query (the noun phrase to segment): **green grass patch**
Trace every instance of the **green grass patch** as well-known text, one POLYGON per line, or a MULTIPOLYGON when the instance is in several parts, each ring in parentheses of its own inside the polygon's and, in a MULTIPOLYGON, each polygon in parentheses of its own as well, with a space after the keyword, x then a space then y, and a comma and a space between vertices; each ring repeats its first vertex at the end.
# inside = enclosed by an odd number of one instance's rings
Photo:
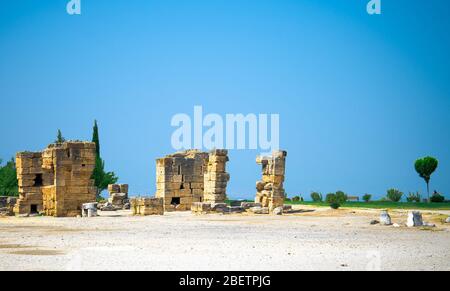
MULTIPOLYGON (((433 210, 450 210, 450 203, 446 202, 447 203, 423 203, 393 202, 384 202, 381 201, 377 202, 349 202, 345 203, 340 207, 355 208, 360 208, 383 209, 404 209, 433 210)), ((304 205, 324 207, 329 207, 329 204, 322 202, 298 202, 286 201, 285 204, 296 205, 304 205)))

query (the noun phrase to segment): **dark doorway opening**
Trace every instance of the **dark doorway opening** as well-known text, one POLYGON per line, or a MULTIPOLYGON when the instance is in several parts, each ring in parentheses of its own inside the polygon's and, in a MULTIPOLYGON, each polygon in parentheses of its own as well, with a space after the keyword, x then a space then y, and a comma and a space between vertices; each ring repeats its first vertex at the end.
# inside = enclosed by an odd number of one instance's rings
POLYGON ((180 187, 180 190, 184 190, 185 188, 184 189, 184 184, 182 183, 180 187))
POLYGON ((30 204, 30 214, 37 214, 38 212, 38 206, 36 204, 32 204, 31 206, 30 204))
POLYGON ((35 187, 39 187, 43 186, 43 175, 41 174, 37 174, 35 179, 34 180, 34 185, 35 187))
POLYGON ((179 198, 174 198, 176 197, 172 198, 171 202, 171 206, 172 205, 176 206, 181 204, 181 199, 179 198))

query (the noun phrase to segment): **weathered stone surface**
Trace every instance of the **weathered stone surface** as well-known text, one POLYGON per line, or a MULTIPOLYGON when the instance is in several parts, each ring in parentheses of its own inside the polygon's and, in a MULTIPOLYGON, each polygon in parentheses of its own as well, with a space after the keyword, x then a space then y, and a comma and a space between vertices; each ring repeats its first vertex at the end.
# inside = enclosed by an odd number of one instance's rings
POLYGON ((226 190, 229 179, 229 175, 226 171, 226 163, 228 160, 228 151, 224 150, 216 150, 206 153, 195 150, 189 150, 176 153, 157 160, 157 188, 156 197, 164 199, 164 206, 166 211, 183 211, 192 210, 192 204, 197 202, 216 203, 223 203, 226 199, 226 190))
POLYGON ((248 209, 255 207, 262 207, 261 203, 249 202, 242 202, 241 205, 241 207, 247 210, 248 209))
POLYGON ((43 152, 35 153, 24 152, 16 155, 17 174, 19 185, 19 198, 14 208, 15 215, 33 214, 42 213, 49 216, 63 217, 67 216, 71 217, 75 217, 80 214, 82 204, 96 201, 96 189, 91 178, 95 165, 95 143, 83 142, 67 142, 59 144, 51 144, 43 152))
POLYGON ((164 199, 160 198, 134 198, 130 200, 130 204, 133 215, 149 216, 150 215, 164 215, 164 199))
POLYGON ((216 212, 222 212, 226 211, 226 210, 228 206, 226 203, 211 203, 211 211, 216 212))
POLYGON ((383 225, 389 226, 392 225, 392 221, 390 216, 387 211, 382 211, 380 215, 380 223, 383 225))
POLYGON ((274 215, 282 215, 283 213, 283 207, 278 207, 274 209, 273 212, 274 215))
POLYGON ((255 200, 256 203, 260 203, 264 207, 269 207, 269 212, 273 212, 277 207, 283 207, 284 203, 285 193, 283 185, 285 178, 285 166, 287 153, 284 151, 274 151, 270 157, 263 156, 259 156, 256 160, 258 164, 262 165, 262 180, 257 182, 256 187, 257 192, 255 200))
POLYGON ((423 226, 423 222, 422 215, 419 211, 411 211, 409 212, 408 213, 407 226, 410 227, 418 227, 423 226))
POLYGON ((195 202, 196 203, 192 203, 191 211, 195 214, 206 214, 211 212, 212 210, 211 203, 195 202))
POLYGON ((450 217, 448 217, 445 222, 448 223, 450 223, 450 217))
POLYGON ((248 209, 255 214, 269 214, 269 208, 267 207, 255 207, 248 209))
POLYGON ((108 202, 103 205, 103 207, 99 210, 106 212, 111 212, 116 211, 119 209, 112 204, 113 203, 108 202))

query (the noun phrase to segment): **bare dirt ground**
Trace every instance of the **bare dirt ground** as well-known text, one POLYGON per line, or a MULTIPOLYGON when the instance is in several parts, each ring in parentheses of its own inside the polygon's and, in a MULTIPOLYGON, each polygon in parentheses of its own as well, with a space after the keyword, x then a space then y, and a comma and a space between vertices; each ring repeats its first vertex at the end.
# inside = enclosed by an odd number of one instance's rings
MULTIPOLYGON (((170 213, 164 216, 132 217, 129 212, 119 212, 96 218, 54 218, 46 217, 24 218, 0 218, 0 270, 176 270, 180 271, 197 270, 232 270, 255 271, 290 270, 450 270, 450 226, 442 223, 442 219, 448 216, 449 212, 424 212, 425 221, 436 223, 437 227, 433 229, 379 226, 370 224, 371 220, 378 219, 379 211, 347 209, 334 210, 301 206, 298 213, 281 216, 229 215, 216 215, 196 216, 189 213, 170 213)), ((406 220, 406 211, 390 212, 394 222, 404 224, 406 220)))

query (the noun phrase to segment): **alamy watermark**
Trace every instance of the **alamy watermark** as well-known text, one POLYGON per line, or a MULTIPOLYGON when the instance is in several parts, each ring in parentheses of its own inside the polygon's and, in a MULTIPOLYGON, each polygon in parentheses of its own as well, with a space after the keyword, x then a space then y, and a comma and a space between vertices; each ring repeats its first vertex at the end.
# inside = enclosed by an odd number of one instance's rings
POLYGON ((379 15, 382 13, 381 6, 381 0, 370 0, 367 5, 366 10, 367 8, 367 13, 371 15, 379 15))
POLYGON ((81 0, 71 0, 67 3, 66 10, 69 15, 81 15, 81 0))
POLYGON ((195 106, 193 116, 182 113, 177 114, 172 117, 171 126, 176 128, 172 135, 171 140, 172 147, 176 150, 182 150, 195 148, 213 150, 211 149, 247 150, 260 150, 266 153, 269 153, 275 150, 279 150, 280 138, 280 119, 279 114, 227 114, 224 116, 214 113, 203 115, 203 106, 195 106))

